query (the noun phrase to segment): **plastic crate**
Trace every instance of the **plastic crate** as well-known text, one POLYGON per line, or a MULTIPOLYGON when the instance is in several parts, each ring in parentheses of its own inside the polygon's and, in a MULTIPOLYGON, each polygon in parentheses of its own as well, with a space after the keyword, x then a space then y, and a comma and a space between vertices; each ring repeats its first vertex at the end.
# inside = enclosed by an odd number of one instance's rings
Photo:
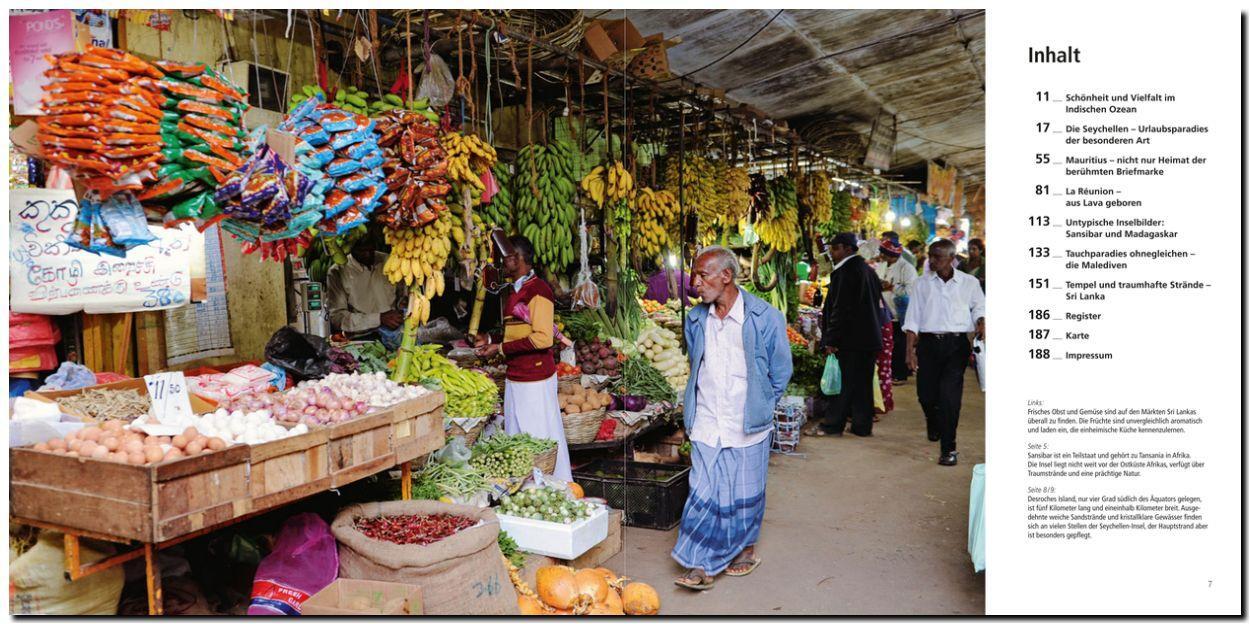
POLYGON ((574 480, 583 487, 586 496, 605 499, 611 508, 624 510, 624 523, 628 526, 665 530, 675 528, 679 523, 689 491, 689 467, 651 463, 616 460, 599 459, 573 472, 574 480))

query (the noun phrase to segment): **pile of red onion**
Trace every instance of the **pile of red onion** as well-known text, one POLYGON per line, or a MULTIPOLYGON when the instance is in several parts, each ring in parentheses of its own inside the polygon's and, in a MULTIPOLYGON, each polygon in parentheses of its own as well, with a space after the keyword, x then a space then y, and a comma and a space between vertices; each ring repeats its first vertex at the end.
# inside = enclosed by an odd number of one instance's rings
POLYGON ((230 411, 239 410, 250 412, 267 409, 276 421, 290 423, 302 423, 310 425, 329 424, 347 421, 365 415, 369 410, 368 402, 351 400, 330 387, 315 388, 298 386, 285 393, 247 393, 223 400, 220 406, 230 411))

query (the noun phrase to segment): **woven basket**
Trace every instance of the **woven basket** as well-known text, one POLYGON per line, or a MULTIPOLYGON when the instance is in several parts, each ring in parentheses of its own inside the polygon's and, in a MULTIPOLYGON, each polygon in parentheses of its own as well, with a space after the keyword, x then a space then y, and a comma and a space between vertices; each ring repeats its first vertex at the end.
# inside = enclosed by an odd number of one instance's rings
POLYGON ((553 474, 555 469, 557 454, 557 447, 535 456, 533 461, 533 465, 541 470, 545 474, 553 474))
POLYGON ((562 416, 567 444, 584 444, 594 441, 606 413, 605 407, 593 410, 572 414, 566 414, 562 416))
POLYGON ((470 428, 467 432, 454 422, 450 422, 446 434, 452 436, 461 435, 465 437, 466 446, 472 447, 480 437, 490 419, 482 419, 478 424, 470 428))
POLYGON ((566 393, 577 388, 581 388, 582 386, 581 375, 571 375, 558 378, 558 392, 564 392, 566 393))

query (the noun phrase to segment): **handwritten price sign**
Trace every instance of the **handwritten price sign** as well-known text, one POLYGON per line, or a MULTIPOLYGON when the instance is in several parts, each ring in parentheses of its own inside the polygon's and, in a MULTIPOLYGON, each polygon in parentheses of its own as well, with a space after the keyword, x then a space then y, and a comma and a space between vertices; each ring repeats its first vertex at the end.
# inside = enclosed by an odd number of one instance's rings
POLYGON ((191 406, 185 378, 183 372, 170 372, 150 375, 144 377, 151 403, 149 415, 162 425, 168 425, 179 427, 186 425, 193 413, 191 406))
POLYGON ((189 226, 179 229, 151 228, 158 238, 150 244, 133 249, 123 258, 91 253, 69 247, 63 241, 72 228, 79 205, 72 191, 49 189, 15 189, 10 191, 10 307, 12 311, 55 315, 78 312, 107 313, 161 310, 185 305, 190 299, 190 237, 198 234, 189 226))

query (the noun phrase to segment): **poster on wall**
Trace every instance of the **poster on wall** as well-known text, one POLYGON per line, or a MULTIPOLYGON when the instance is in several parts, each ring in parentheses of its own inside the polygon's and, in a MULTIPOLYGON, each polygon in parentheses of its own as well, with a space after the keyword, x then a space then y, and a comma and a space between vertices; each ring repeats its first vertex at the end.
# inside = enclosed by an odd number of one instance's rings
POLYGON ((43 73, 49 66, 43 55, 70 52, 75 49, 74 17, 71 10, 66 9, 32 13, 9 14, 9 59, 11 71, 12 99, 14 115, 42 115, 40 103, 43 94, 42 87, 50 81, 43 73))
POLYGON ((164 310, 186 305, 190 299, 190 250, 192 236, 199 236, 190 225, 178 229, 152 228, 157 240, 130 250, 125 257, 98 255, 69 247, 63 241, 71 230, 78 211, 78 203, 72 190, 30 188, 10 190, 10 311, 57 315, 84 311, 90 313, 109 313, 164 310))
POLYGON ((110 17, 101 9, 73 9, 74 15, 78 22, 77 36, 79 49, 85 49, 87 45, 98 47, 108 48, 113 46, 112 26, 110 17))

